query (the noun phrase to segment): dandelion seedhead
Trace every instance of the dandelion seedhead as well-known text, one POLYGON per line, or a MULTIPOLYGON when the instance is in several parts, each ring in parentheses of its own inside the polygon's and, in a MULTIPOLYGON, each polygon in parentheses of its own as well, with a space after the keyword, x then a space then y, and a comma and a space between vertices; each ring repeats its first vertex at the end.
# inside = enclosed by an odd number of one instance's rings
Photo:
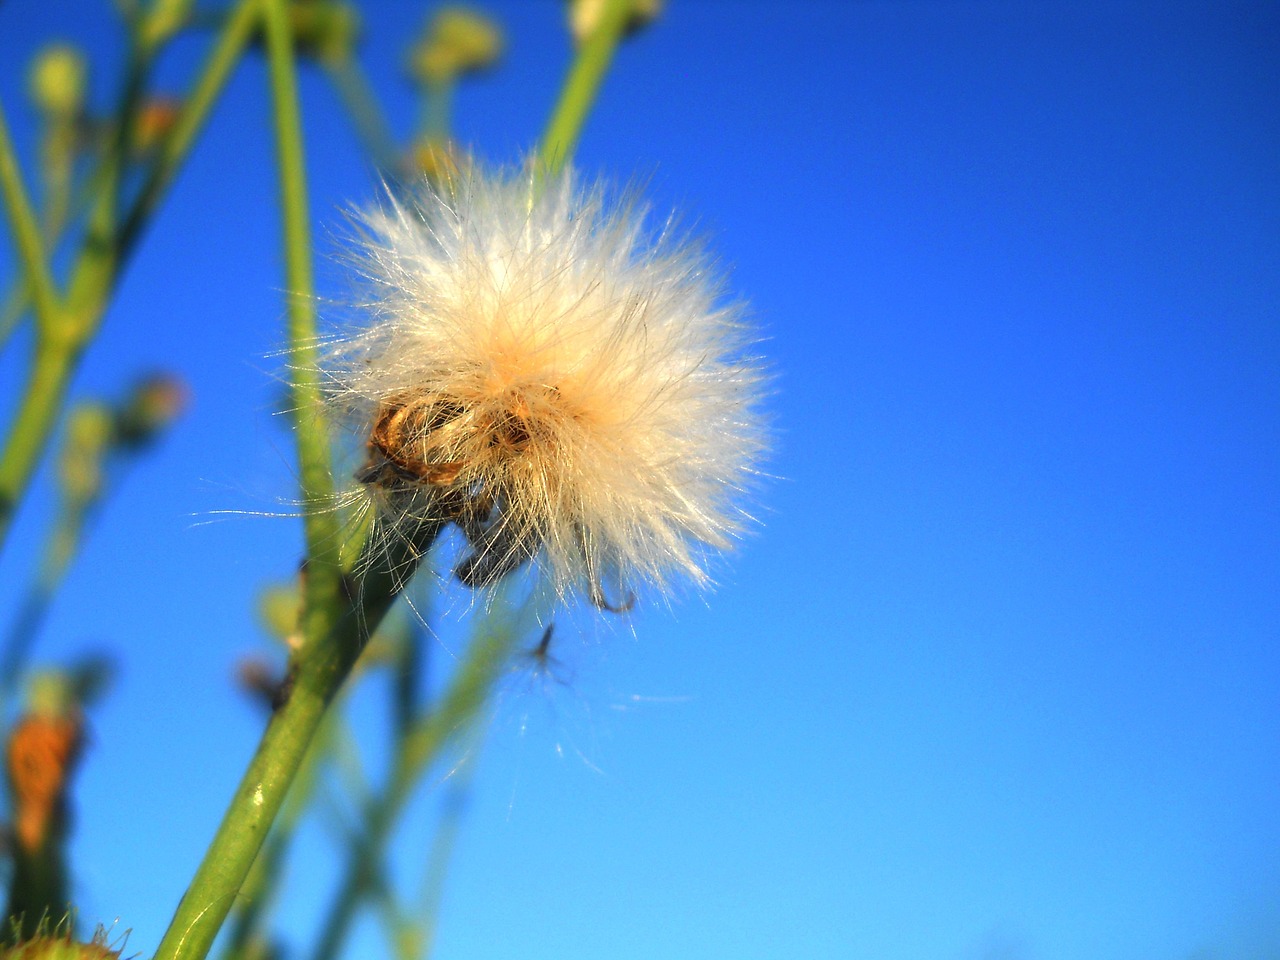
POLYGON ((424 182, 414 193, 358 215, 362 233, 357 263, 371 285, 367 322, 330 346, 325 369, 336 385, 332 395, 367 438, 368 460, 357 473, 386 530, 445 516, 462 530, 469 548, 454 573, 471 586, 490 583, 529 561, 536 561, 562 596, 580 589, 599 607, 622 610, 642 583, 665 589, 681 578, 705 586, 707 552, 727 548, 744 523, 739 500, 763 449, 763 430, 756 406, 762 377, 739 306, 722 304, 720 279, 704 252, 666 227, 656 233, 645 224, 647 209, 631 194, 615 197, 603 183, 584 184, 571 171, 549 176, 535 170, 488 173, 475 169, 437 186, 424 182))

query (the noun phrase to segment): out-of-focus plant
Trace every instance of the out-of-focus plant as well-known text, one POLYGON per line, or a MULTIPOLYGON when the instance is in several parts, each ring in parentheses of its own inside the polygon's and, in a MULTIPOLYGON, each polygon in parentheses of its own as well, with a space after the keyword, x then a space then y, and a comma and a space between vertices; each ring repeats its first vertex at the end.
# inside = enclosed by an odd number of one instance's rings
MULTIPOLYGON (((452 139, 451 116, 456 85, 497 65, 507 41, 497 24, 479 11, 454 5, 434 10, 406 62, 422 103, 416 127, 403 139, 393 132, 359 64, 360 12, 341 0, 239 0, 223 12, 194 11, 189 0, 123 0, 129 47, 113 110, 95 118, 84 59, 73 47, 48 47, 31 67, 30 88, 41 126, 42 188, 34 204, 0 109, 0 187, 20 264, 0 318, 0 349, 24 317, 32 324, 26 382, 0 448, 0 546, 63 413, 72 376, 94 340, 121 275, 238 61, 251 49, 266 56, 277 153, 290 385, 305 551, 297 578, 263 593, 263 629, 280 643, 275 658, 245 663, 239 677, 269 715, 262 740, 154 956, 158 960, 203 959, 229 916, 225 960, 279 956, 269 916, 301 818, 340 799, 359 813, 338 832, 346 864, 315 948, 315 960, 336 958, 360 909, 376 906, 398 960, 415 960, 429 953, 440 886, 459 818, 455 801, 442 817, 418 912, 406 910, 383 865, 385 851, 415 790, 452 747, 477 745, 483 709, 503 674, 522 656, 548 658, 558 609, 584 601, 605 613, 624 614, 645 587, 663 592, 677 578, 703 583, 705 553, 725 548, 743 520, 737 501, 763 448, 754 390, 760 379, 737 309, 723 304, 717 274, 695 245, 647 231, 644 204, 576 174, 568 164, 619 42, 658 15, 657 0, 574 0, 567 12, 575 53, 540 144, 509 168, 489 170, 452 139), (367 322, 318 343, 306 161, 297 85, 299 66, 319 69, 331 80, 388 187, 388 202, 364 213, 363 267, 373 303, 367 322), (424 564, 480 592, 467 645, 434 698, 425 697, 424 603, 413 618, 386 615, 424 564), (372 782, 341 709, 345 692, 366 675, 390 687, 390 763, 372 782), (180 98, 152 89, 155 62, 175 37, 214 28, 205 62, 180 98), (365 457, 351 481, 339 475, 333 444, 351 426, 365 457)), ((8 733, 11 804, 11 947, 0 958, 111 954, 96 940, 84 945, 42 926, 68 909, 65 813, 90 693, 85 669, 43 673, 8 733)), ((142 451, 177 415, 184 393, 172 380, 148 380, 118 407, 82 401, 67 415, 58 510, 40 570, 0 658, 0 692, 17 689, 41 622, 106 493, 113 465, 142 451)))

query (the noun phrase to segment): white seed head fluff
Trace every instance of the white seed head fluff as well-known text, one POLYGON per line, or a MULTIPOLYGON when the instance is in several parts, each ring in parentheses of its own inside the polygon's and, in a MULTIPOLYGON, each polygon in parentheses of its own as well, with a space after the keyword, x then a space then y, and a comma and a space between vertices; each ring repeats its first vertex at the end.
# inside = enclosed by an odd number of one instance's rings
POLYGON ((584 588, 603 607, 602 582, 629 591, 646 583, 664 590, 683 579, 705 586, 708 554, 728 548, 747 518, 740 505, 765 445, 757 404, 763 379, 739 305, 722 303, 722 281, 701 247, 664 229, 646 227, 647 210, 631 192, 616 197, 604 183, 585 184, 571 171, 541 178, 527 169, 492 173, 471 170, 442 187, 427 184, 358 215, 362 236, 356 260, 371 288, 362 325, 338 335, 325 360, 336 401, 369 437, 370 462, 359 475, 391 530, 405 503, 428 501, 458 522, 474 551, 462 579, 482 583, 534 558, 562 595, 584 588), (388 490, 415 491, 416 499, 386 495, 388 490))

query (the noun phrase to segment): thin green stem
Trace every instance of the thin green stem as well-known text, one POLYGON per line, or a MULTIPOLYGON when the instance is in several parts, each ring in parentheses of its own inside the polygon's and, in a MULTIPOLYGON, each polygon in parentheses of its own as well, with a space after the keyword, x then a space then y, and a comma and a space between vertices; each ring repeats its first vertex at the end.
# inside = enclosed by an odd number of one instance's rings
POLYGON ((413 913, 418 919, 416 952, 404 951, 399 960, 427 960, 433 949, 438 923, 439 910, 449 865, 460 831, 470 783, 477 765, 475 757, 469 756, 456 769, 444 800, 444 808, 430 848, 420 901, 413 913))
POLYGON ((47 330, 57 325, 61 312, 59 298, 46 253, 38 220, 30 203, 23 181, 2 105, 0 105, 0 188, 3 192, 6 212, 26 277, 26 286, 31 292, 38 322, 47 330))
POLYGON ((7 293, 3 304, 0 308, 0 351, 2 351, 26 314, 30 302, 29 287, 24 276, 14 282, 7 293))
POLYGON ((79 351, 67 342, 40 337, 35 348, 35 356, 10 435, 0 458, 0 546, 4 542, 17 506, 51 434, 64 402, 70 377, 79 351))
POLYGON ((419 126, 419 139, 429 142, 443 145, 449 141, 452 122, 452 107, 457 83, 455 74, 444 78, 427 81, 424 85, 421 103, 419 126))
POLYGON ((277 709, 208 849, 154 956, 154 960, 198 960, 206 956, 245 879, 333 698, 337 695, 369 637, 443 526, 442 522, 424 523, 413 535, 387 543, 372 543, 366 552, 367 572, 352 592, 361 599, 318 609, 312 625, 324 628, 317 642, 308 642, 297 653, 291 669, 292 680, 286 701, 277 709))
POLYGON ((287 286, 292 392, 308 563, 305 611, 333 596, 341 571, 339 565, 341 542, 335 514, 327 508, 333 504, 332 464, 317 362, 311 243, 306 177, 292 37, 284 0, 264 0, 264 21, 269 59, 279 169, 287 286))
POLYGON ((326 923, 311 960, 335 960, 366 893, 375 886, 380 876, 383 852, 413 790, 458 731, 465 729, 482 709, 496 680, 500 677, 523 631, 513 623, 497 623, 487 619, 483 629, 471 641, 465 658, 435 710, 418 721, 399 742, 388 787, 365 811, 363 836, 354 844, 344 879, 326 915, 326 923))
POLYGON ((142 187, 122 219, 116 243, 122 258, 127 257, 136 243, 142 228, 171 185, 207 120, 212 109, 244 51, 259 20, 259 0, 240 0, 225 22, 214 46, 206 60, 195 84, 186 98, 172 132, 164 141, 147 171, 142 187))
MULTIPOLYGON (((118 134, 93 178, 96 192, 82 249, 63 303, 50 314, 48 304, 41 308, 39 289, 33 290, 38 318, 47 334, 38 344, 35 365, 0 459, 0 548, 4 542, 12 515, 50 438, 52 427, 61 411, 69 379, 84 348, 97 331, 110 292, 147 219, 189 151, 210 110, 245 47, 256 16, 257 0, 241 0, 206 64, 170 140, 165 144, 138 197, 117 230, 118 193, 122 179, 126 147, 122 132, 128 130, 148 72, 148 59, 156 50, 133 49, 117 116, 118 134)), ((7 181, 5 157, 12 158, 6 131, 0 129, 0 177, 7 181)))
MULTIPOLYGON (((52 436, 53 429, 64 404, 69 381, 86 344, 96 332, 119 264, 113 238, 119 186, 123 171, 125 150, 124 135, 119 131, 107 152, 99 190, 95 199, 80 256, 68 286, 64 303, 56 304, 52 312, 42 302, 39 276, 28 273, 36 312, 38 334, 32 371, 0 460, 0 547, 4 542, 14 512, 52 436)), ((121 128, 129 126, 149 68, 136 47, 131 50, 119 110, 121 128)), ((37 230, 34 240, 40 256, 44 256, 43 242, 37 230)))
POLYGON ((397 174, 401 166, 395 141, 385 116, 358 62, 350 54, 341 57, 324 60, 323 65, 355 127, 360 139, 378 167, 386 174, 397 174))
POLYGON ((44 550, 44 556, 38 578, 28 589, 13 621, 5 635, 0 650, 0 723, 5 715, 3 711, 18 685, 30 653, 52 601, 61 585, 73 559, 81 546, 85 529, 96 502, 97 498, 89 502, 64 502, 44 550))
POLYGON ((556 174, 572 157, 586 118, 593 104, 623 33, 633 0, 606 0, 594 29, 579 49, 538 151, 539 164, 548 176, 556 174))

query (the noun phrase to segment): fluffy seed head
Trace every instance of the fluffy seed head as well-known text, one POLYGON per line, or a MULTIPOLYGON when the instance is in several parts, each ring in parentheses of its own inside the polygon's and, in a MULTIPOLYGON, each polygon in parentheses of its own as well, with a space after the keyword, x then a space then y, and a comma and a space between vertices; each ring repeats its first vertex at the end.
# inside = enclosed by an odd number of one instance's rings
POLYGON ((755 407, 762 378, 737 306, 720 303, 721 283, 702 250, 665 229, 655 233, 645 225, 646 209, 632 196, 614 197, 604 184, 585 185, 571 172, 544 178, 529 172, 471 172, 438 188, 423 183, 413 195, 361 213, 362 248, 357 260, 372 288, 365 325, 341 335, 327 355, 336 398, 367 432, 369 460, 358 474, 393 530, 397 511, 429 509, 457 521, 472 550, 456 570, 463 581, 484 584, 535 558, 563 594, 582 587, 598 605, 611 607, 602 585, 627 592, 645 582, 663 589, 682 577, 704 586, 707 554, 727 547, 745 519, 738 503, 762 450, 763 430, 755 407))

